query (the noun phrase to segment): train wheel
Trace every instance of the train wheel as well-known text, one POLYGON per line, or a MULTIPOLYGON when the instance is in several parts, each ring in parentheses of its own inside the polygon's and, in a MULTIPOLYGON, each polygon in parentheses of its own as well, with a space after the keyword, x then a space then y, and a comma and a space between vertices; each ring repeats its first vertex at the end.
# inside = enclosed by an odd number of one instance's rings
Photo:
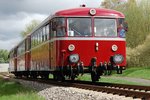
POLYGON ((53 74, 53 79, 56 80, 57 80, 57 75, 55 71, 53 74))
POLYGON ((37 75, 33 74, 32 77, 33 79, 37 79, 37 75))
POLYGON ((44 79, 49 79, 49 73, 45 73, 47 74, 44 74, 44 79))
POLYGON ((65 79, 65 77, 61 74, 60 73, 57 77, 58 81, 64 81, 65 79))
POLYGON ((64 81, 65 79, 64 75, 59 71, 55 72, 53 74, 53 79, 59 81, 64 81))
POLYGON ((27 74, 24 76, 27 78, 29 78, 29 75, 27 74))
POLYGON ((17 72, 14 73, 14 74, 16 78, 19 78, 19 76, 17 72))
POLYGON ((71 79, 73 82, 75 80, 76 76, 75 74, 72 74, 71 79))
POLYGON ((91 74, 91 78, 92 82, 96 82, 97 80, 96 72, 92 71, 91 74))

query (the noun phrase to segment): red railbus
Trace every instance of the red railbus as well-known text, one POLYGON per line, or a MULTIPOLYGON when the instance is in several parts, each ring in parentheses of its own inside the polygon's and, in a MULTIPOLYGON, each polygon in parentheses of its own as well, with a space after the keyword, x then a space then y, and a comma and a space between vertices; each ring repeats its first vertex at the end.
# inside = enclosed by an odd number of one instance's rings
POLYGON ((125 16, 120 12, 114 10, 98 8, 94 8, 80 7, 82 8, 77 8, 64 10, 56 12, 54 15, 49 17, 45 20, 37 27, 22 41, 15 47, 10 51, 10 72, 14 73, 18 78, 23 76, 37 78, 39 75, 43 78, 48 78, 49 74, 53 74, 54 78, 58 80, 63 80, 67 77, 73 80, 80 74, 87 73, 91 73, 91 77, 92 81, 97 81, 101 75, 107 74, 111 74, 111 70, 117 70, 117 73, 122 73, 122 69, 125 69, 126 63, 126 45, 125 34, 128 27, 124 20, 125 16))

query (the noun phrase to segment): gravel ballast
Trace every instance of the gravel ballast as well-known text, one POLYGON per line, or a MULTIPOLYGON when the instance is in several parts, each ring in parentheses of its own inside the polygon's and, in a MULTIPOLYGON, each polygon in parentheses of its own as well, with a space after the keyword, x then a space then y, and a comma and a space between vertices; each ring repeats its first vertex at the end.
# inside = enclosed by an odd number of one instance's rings
POLYGON ((27 87, 33 88, 34 90, 38 91, 38 95, 42 96, 46 99, 44 100, 142 100, 140 99, 133 99, 132 97, 128 97, 116 95, 104 93, 90 90, 81 89, 70 87, 55 86, 47 84, 40 83, 31 81, 17 80, 18 82, 27 87))

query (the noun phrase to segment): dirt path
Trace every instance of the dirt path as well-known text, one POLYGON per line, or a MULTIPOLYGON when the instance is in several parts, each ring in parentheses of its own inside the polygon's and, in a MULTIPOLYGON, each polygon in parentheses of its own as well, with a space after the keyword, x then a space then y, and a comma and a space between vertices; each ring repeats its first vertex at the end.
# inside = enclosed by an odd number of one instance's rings
POLYGON ((139 83, 145 85, 149 85, 150 87, 150 80, 143 79, 137 78, 123 77, 117 77, 113 76, 110 78, 115 79, 126 80, 127 81, 139 83))

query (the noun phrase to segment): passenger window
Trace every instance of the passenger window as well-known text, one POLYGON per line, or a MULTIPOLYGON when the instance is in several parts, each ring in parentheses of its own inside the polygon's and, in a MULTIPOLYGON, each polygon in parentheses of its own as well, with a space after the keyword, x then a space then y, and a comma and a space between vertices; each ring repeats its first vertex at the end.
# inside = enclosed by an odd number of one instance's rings
POLYGON ((64 36, 65 34, 65 19, 63 18, 57 18, 56 27, 56 32, 57 36, 64 36))
POLYGON ((128 29, 127 21, 126 23, 123 18, 119 18, 121 19, 118 19, 119 24, 117 30, 120 37, 125 38, 126 37, 126 33, 128 29))
POLYGON ((51 22, 51 37, 60 36, 65 36, 65 28, 66 30, 65 22, 65 18, 54 18, 51 22))
POLYGON ((46 29, 47 39, 49 39, 49 23, 46 27, 46 29))
POLYGON ((50 37, 53 38, 55 36, 56 32, 56 18, 54 18, 53 20, 52 18, 51 24, 51 28, 50 37))
POLYGON ((43 41, 45 41, 45 32, 46 34, 45 29, 45 25, 43 28, 42 40, 43 41))

